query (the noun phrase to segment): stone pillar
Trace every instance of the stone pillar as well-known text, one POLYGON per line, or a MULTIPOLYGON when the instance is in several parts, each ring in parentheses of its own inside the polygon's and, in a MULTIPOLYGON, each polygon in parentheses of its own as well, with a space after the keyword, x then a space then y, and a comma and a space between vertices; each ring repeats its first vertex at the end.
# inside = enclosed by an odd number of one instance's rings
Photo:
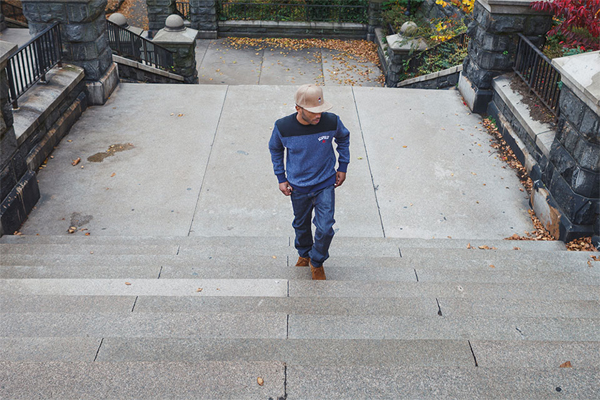
POLYGON ((22 0, 24 16, 29 20, 30 34, 36 34, 55 22, 59 22, 61 26, 62 52, 63 62, 79 66, 84 69, 89 105, 99 105, 104 104, 118 83, 118 78, 116 66, 112 61, 112 53, 108 43, 105 14, 106 0, 22 0))
POLYGON ((189 0, 190 6, 190 10, 191 28, 198 30, 198 38, 205 39, 216 39, 218 36, 218 28, 216 6, 216 0, 189 0))
POLYGON ((485 113, 492 96, 492 79, 505 73, 511 71, 518 41, 518 33, 522 33, 535 44, 542 44, 545 33, 551 28, 553 18, 550 14, 538 12, 531 9, 531 0, 476 0, 473 12, 473 20, 469 25, 468 34, 471 39, 469 43, 468 55, 464 60, 462 73, 459 82, 459 89, 465 101, 472 111, 478 113, 485 113))
POLYGON ((5 17, 4 14, 1 13, 1 10, 0 12, 0 32, 1 32, 7 28, 7 25, 5 21, 5 17))
POLYGON ((165 27, 158 32, 154 38, 153 42, 174 52, 173 56, 174 68, 173 72, 184 77, 184 83, 199 83, 195 56, 196 38, 198 31, 190 28, 186 28, 183 20, 179 15, 173 14, 167 18, 165 27))
POLYGON ((532 195, 532 203, 537 215, 547 228, 558 238, 567 241, 583 236, 596 235, 596 247, 600 233, 600 85, 595 82, 595 77, 600 77, 600 52, 595 52, 554 59, 552 63, 561 73, 562 86, 559 101, 560 114, 556 135, 548 157, 541 160, 540 165, 542 172, 541 179, 535 182, 535 189, 532 195))
POLYGON ((6 66, 8 58, 17 50, 17 45, 0 41, 0 203, 0 236, 13 233, 18 230, 40 197, 40 194, 35 172, 28 170, 24 155, 20 154, 13 125, 13 118, 11 105, 8 100, 8 84, 6 66))
POLYGON ((384 0, 370 0, 368 7, 368 22, 367 41, 376 41, 375 28, 381 26, 382 20, 381 10, 382 8, 381 4, 384 0))
POLYGON ((175 13, 176 9, 175 0, 146 0, 147 10, 149 22, 149 29, 148 36, 151 38, 161 29, 165 26, 165 23, 168 16, 175 13))

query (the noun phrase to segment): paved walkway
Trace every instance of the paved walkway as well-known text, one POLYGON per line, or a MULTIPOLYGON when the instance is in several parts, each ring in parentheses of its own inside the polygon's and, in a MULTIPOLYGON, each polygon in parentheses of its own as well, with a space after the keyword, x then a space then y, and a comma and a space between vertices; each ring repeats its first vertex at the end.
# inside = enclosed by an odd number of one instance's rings
MULTIPOLYGON (((280 194, 272 169, 267 144, 275 120, 292 112, 295 85, 157 85, 121 84, 104 106, 89 108, 56 150, 45 168, 38 175, 42 198, 21 231, 26 234, 61 235, 73 224, 93 235, 254 236, 291 235, 291 208, 289 200, 280 194), (125 145, 126 150, 95 162, 113 145, 125 145), (83 161, 77 167, 70 164, 78 157, 83 161)), ((497 158, 478 115, 471 114, 456 91, 439 91, 325 86, 325 95, 351 132, 351 160, 346 183, 338 190, 337 229, 342 236, 426 238, 500 239, 534 229, 527 214, 528 202, 515 173, 497 158)))

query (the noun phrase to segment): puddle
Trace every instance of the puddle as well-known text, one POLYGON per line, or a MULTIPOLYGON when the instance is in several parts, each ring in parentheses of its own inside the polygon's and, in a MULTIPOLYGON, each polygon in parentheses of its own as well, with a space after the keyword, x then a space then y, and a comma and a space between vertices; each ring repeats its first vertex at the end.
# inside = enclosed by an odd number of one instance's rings
POLYGON ((105 158, 113 156, 115 153, 130 150, 134 148, 134 145, 131 143, 126 143, 124 144, 116 144, 109 146, 108 151, 104 152, 97 153, 91 156, 86 159, 90 162, 102 162, 105 158))

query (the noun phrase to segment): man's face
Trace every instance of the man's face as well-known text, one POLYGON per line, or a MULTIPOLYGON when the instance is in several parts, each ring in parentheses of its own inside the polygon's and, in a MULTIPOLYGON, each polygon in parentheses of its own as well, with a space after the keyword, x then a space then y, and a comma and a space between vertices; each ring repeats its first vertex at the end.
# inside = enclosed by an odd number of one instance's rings
POLYGON ((305 125, 317 125, 320 121, 321 117, 321 113, 313 113, 302 108, 296 105, 296 109, 298 113, 298 117, 299 122, 305 125))

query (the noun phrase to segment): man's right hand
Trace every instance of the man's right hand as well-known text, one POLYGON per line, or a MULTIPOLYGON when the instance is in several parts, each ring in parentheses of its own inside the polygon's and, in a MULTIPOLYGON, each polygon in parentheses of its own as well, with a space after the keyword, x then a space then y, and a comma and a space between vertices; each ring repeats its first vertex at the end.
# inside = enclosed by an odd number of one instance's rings
POLYGON ((279 190, 286 196, 290 196, 293 190, 293 189, 289 184, 287 181, 279 184, 279 190))

